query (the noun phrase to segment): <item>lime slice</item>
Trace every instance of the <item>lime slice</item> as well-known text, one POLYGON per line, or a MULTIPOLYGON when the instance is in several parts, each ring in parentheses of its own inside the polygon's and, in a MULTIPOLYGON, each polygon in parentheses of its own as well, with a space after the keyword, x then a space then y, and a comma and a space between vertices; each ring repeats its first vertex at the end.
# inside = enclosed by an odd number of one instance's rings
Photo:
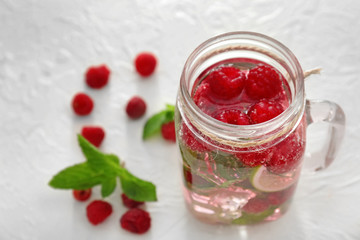
POLYGON ((283 190, 289 187, 297 181, 299 177, 300 173, 300 169, 299 167, 292 172, 285 174, 280 174, 282 175, 272 173, 268 171, 266 167, 262 166, 256 168, 253 173, 251 177, 251 182, 254 187, 258 190, 265 192, 275 192, 283 190))

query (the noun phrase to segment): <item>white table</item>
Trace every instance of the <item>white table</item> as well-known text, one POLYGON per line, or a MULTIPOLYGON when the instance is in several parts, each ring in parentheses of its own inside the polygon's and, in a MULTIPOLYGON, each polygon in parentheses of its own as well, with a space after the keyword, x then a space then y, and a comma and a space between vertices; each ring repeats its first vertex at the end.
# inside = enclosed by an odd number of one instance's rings
MULTIPOLYGON (((223 1, 127 1, 64 0, 60 1, 20 0, 0 0, 0 190, 0 239, 152 239, 156 240, 211 239, 310 239, 360 239, 360 146, 360 93, 360 19, 360 2, 356 0, 332 1, 264 1, 227 0, 223 1), (336 161, 326 170, 313 174, 307 172, 303 174, 291 208, 288 213, 276 222, 249 227, 232 227, 207 225, 193 218, 185 208, 180 187, 181 181, 180 167, 176 154, 176 145, 167 143, 158 137, 144 143, 141 139, 142 127, 147 117, 163 108, 165 103, 174 103, 181 71, 187 57, 196 46, 210 37, 221 33, 240 30, 260 32, 279 40, 293 51, 304 68, 323 67, 322 75, 311 77, 306 83, 307 98, 329 99, 340 104, 347 115, 347 130, 342 148, 336 161), (118 154, 133 173, 157 184, 159 202, 146 204, 153 221, 149 232, 140 236, 129 233, 120 228, 119 219, 125 209, 120 202, 119 189, 108 199, 114 207, 114 213, 101 225, 94 227, 87 222, 85 213, 86 203, 75 202, 70 191, 55 190, 47 186, 50 177, 63 168, 84 160, 76 141, 76 134, 85 124, 100 124, 106 129, 107 135, 101 150, 118 154), (110 84, 102 90, 92 90, 86 87, 82 77, 88 66, 106 63, 112 70, 110 84), (143 50, 155 52, 160 62, 155 75, 143 80, 135 73, 132 62, 136 54, 143 50), (74 115, 70 107, 71 96, 83 90, 96 100, 95 110, 90 117, 81 118, 74 115), (148 103, 147 116, 137 121, 128 120, 124 110, 127 100, 135 94, 143 96, 148 103)), ((100 198, 99 189, 95 187, 92 199, 100 198)))

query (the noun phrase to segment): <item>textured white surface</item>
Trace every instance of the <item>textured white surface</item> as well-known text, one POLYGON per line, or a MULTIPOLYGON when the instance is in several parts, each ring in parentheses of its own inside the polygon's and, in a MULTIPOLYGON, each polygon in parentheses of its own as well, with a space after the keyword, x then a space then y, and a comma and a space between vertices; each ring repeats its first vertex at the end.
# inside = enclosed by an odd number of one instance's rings
MULTIPOLYGON (((48 1, 34 0, 0 0, 0 190, 0 239, 152 239, 156 240, 207 239, 327 239, 360 239, 360 171, 360 107, 360 40, 360 0, 328 1, 322 0, 304 1, 300 0, 286 1, 261 0, 255 1, 233 0, 216 1, 126 0, 118 1, 75 0, 48 1), (165 103, 174 103, 182 67, 187 57, 196 46, 208 38, 221 33, 241 30, 260 32, 277 39, 290 48, 298 58, 304 69, 320 66, 324 69, 320 76, 312 76, 306 83, 307 98, 329 99, 341 104, 347 116, 347 131, 343 146, 337 159, 329 168, 316 174, 303 173, 291 210, 278 221, 257 226, 243 227, 210 226, 197 221, 185 210, 180 185, 180 173, 176 155, 176 146, 167 143, 159 138, 144 143, 141 139, 141 131, 146 118, 163 107, 165 103), (141 237, 131 234, 119 228, 119 219, 125 209, 120 203, 119 190, 109 198, 114 208, 114 213, 104 224, 94 227, 87 222, 85 214, 86 204, 75 202, 69 192, 54 190, 46 185, 52 175, 68 165, 84 161, 76 142, 76 134, 84 124, 100 124, 106 129, 107 135, 102 147, 104 151, 116 153, 125 160, 128 168, 135 174, 154 182, 158 188, 159 202, 146 204, 153 220, 151 230, 141 237), (105 63, 112 69, 110 84, 103 90, 91 90, 84 85, 83 74, 88 66, 105 63), (132 63, 136 54, 142 50, 152 51, 158 56, 159 65, 155 75, 145 80, 136 75, 132 63), (81 118, 74 116, 69 105, 72 97, 77 91, 85 91, 96 100, 95 109, 90 117, 81 118), (136 121, 127 120, 124 110, 125 102, 134 94, 143 96, 149 104, 146 117, 136 121)), ((92 200, 100 196, 96 188, 92 200)))

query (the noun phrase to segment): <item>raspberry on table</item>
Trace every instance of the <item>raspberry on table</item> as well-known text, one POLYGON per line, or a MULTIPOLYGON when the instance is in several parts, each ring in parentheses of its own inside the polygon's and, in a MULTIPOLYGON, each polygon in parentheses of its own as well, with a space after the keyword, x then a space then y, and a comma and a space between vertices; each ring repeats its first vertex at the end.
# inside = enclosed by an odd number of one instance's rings
POLYGON ((85 75, 85 79, 88 86, 95 89, 99 89, 102 88, 108 83, 110 72, 109 68, 105 65, 100 65, 98 66, 93 66, 89 67, 85 75))
POLYGON ((111 207, 110 203, 100 200, 94 200, 88 205, 86 209, 87 213, 87 217, 90 223, 94 225, 97 225, 101 223, 107 218, 110 216, 113 210, 112 209, 112 205, 111 207))
POLYGON ((255 198, 251 198, 246 205, 242 208, 245 212, 254 214, 263 212, 263 211, 267 210, 270 206, 269 202, 265 199, 255 198))
POLYGON ((128 231, 133 233, 142 234, 146 232, 150 229, 151 223, 151 219, 149 213, 141 209, 137 208, 134 208, 129 210, 121 217, 120 222, 122 228, 128 231))
POLYGON ((161 126, 161 133, 163 138, 168 141, 172 142, 176 142, 175 125, 174 121, 169 121, 171 122, 166 123, 161 126))
POLYGON ((282 91, 282 83, 280 74, 276 71, 273 67, 265 65, 259 65, 254 68, 250 69, 247 78, 245 82, 245 89, 246 93, 249 97, 253 99, 258 100, 265 98, 271 98, 275 96, 282 91))
POLYGON ((135 59, 135 66, 136 70, 141 76, 146 77, 150 76, 155 70, 157 64, 157 60, 153 53, 147 52, 143 52, 139 54, 138 54, 135 59))
POLYGON ((145 203, 143 202, 141 202, 133 200, 129 198, 123 193, 122 192, 121 196, 124 207, 125 206, 129 208, 135 208, 145 203))
POLYGON ((105 132, 103 129, 103 128, 96 126, 86 126, 82 128, 81 135, 87 140, 95 146, 99 148, 105 136, 105 132))
POLYGON ((238 125, 248 125, 250 124, 250 120, 248 116, 243 112, 239 110, 235 109, 231 109, 229 110, 225 110, 221 112, 217 115, 214 117, 218 120, 229 124, 238 125))
POLYGON ((142 98, 138 96, 133 96, 128 102, 126 108, 126 112, 129 117, 133 119, 137 119, 143 116, 146 110, 146 106, 147 107, 145 102, 142 98))
POLYGON ((274 118, 279 115, 284 111, 284 109, 281 104, 280 104, 276 102, 264 99, 256 103, 249 108, 248 114, 252 123, 255 124, 265 122, 269 120, 274 118))
POLYGON ((84 116, 89 114, 92 112, 94 105, 94 103, 91 97, 84 93, 77 93, 73 98, 72 103, 72 107, 74 111, 77 115, 84 116))
POLYGON ((73 196, 76 200, 81 201, 85 201, 89 199, 91 195, 92 191, 91 187, 90 189, 82 190, 73 190, 73 196))
POLYGON ((209 82, 211 91, 218 97, 222 99, 229 99, 239 95, 243 88, 246 77, 245 74, 238 69, 237 68, 228 66, 229 67, 221 67, 213 71, 207 76, 206 80, 209 82))

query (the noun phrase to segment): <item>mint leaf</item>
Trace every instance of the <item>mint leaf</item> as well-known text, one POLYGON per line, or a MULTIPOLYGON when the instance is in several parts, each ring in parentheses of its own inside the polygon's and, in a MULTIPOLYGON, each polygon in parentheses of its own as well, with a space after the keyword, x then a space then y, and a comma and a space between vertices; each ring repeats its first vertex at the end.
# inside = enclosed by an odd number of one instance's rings
POLYGON ((92 187, 101 183, 106 176, 103 172, 97 172, 90 168, 87 163, 80 163, 82 164, 77 164, 69 167, 61 171, 50 180, 49 185, 54 188, 63 189, 71 189, 84 190, 92 187))
POLYGON ((103 198, 104 198, 111 195, 114 191, 116 187, 116 177, 112 177, 114 178, 109 178, 102 181, 101 190, 101 194, 103 198))
POLYGON ((155 185, 150 182, 140 179, 130 173, 130 172, 123 168, 119 174, 121 182, 121 186, 124 193, 130 198, 136 201, 157 201, 156 193, 156 189, 155 185))
POLYGON ((155 135, 161 131, 161 126, 164 124, 174 120, 174 118, 175 106, 167 104, 165 110, 163 110, 149 118, 145 124, 143 132, 143 139, 145 140, 155 135))
POLYGON ((263 220, 273 214, 275 209, 277 209, 274 207, 272 207, 260 213, 255 214, 251 214, 243 212, 241 217, 236 219, 231 222, 234 224, 244 225, 249 224, 254 224, 259 222, 263 220))

